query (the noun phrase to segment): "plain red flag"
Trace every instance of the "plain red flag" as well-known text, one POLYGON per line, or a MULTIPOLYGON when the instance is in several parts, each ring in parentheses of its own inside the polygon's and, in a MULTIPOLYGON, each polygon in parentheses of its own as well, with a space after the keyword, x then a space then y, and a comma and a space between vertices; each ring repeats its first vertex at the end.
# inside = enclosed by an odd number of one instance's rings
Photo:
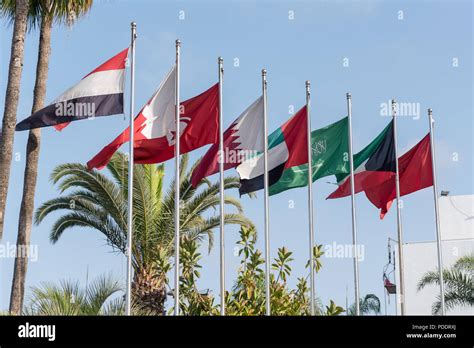
MULTIPOLYGON (((411 149, 399 158, 400 196, 404 196, 422 189, 429 187, 433 185, 432 167, 430 139, 430 134, 427 134, 422 140, 411 149)), ((393 201, 396 197, 395 177, 393 176, 382 184, 376 187, 365 190, 366 197, 378 208, 381 209, 380 218, 383 219, 390 207, 393 201)))

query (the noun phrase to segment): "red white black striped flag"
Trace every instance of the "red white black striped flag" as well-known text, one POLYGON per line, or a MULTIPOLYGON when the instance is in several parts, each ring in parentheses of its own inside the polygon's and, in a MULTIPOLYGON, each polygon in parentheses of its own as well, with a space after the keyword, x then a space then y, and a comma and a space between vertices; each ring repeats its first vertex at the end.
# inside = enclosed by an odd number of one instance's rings
POLYGON ((72 121, 92 118, 100 116, 107 116, 123 113, 123 98, 125 67, 129 49, 127 48, 104 63, 85 76, 80 82, 67 90, 47 106, 22 121, 16 125, 16 131, 20 131, 43 127, 53 126, 60 131, 72 121))

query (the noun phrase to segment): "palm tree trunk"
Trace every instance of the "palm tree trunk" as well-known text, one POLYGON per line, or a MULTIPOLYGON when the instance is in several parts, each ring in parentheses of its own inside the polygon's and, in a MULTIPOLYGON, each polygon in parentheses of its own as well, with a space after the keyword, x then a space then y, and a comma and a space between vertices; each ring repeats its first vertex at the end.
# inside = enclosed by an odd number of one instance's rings
POLYGON ((4 111, 0 141, 0 241, 3 235, 4 217, 8 188, 13 146, 13 141, 16 122, 16 116, 19 98, 21 78, 23 66, 24 50, 24 45, 27 25, 28 7, 28 0, 17 0, 15 7, 15 15, 12 39, 10 59, 4 111))
MULTIPOLYGON (((23 306, 24 292, 28 261, 27 255, 19 253, 20 249, 24 251, 29 249, 30 243, 31 229, 36 185, 38 170, 38 163, 40 147, 41 128, 30 130, 26 152, 26 163, 25 167, 23 193, 20 211, 17 242, 17 253, 15 261, 10 303, 10 314, 20 314, 23 306)), ((43 106, 45 98, 50 52, 50 45, 52 21, 48 16, 43 16, 41 23, 38 56, 32 113, 40 110, 43 106)))

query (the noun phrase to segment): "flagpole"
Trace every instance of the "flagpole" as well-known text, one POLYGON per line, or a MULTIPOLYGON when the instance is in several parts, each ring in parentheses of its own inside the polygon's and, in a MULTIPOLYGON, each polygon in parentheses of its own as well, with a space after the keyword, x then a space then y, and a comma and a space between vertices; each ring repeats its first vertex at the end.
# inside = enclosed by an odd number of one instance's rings
POLYGON ((266 80, 267 73, 266 69, 262 69, 262 85, 263 99, 264 139, 264 202, 265 220, 264 224, 265 236, 265 284, 266 314, 267 316, 271 315, 270 296, 270 256, 269 225, 269 194, 268 190, 269 186, 268 171, 268 136, 267 113, 267 78, 266 80))
POLYGON ((127 270, 126 293, 126 298, 125 311, 127 316, 131 315, 131 298, 132 276, 132 251, 133 213, 132 209, 133 203, 133 172, 134 150, 134 99, 135 87, 134 89, 135 81, 135 41, 137 36, 136 33, 136 23, 132 21, 131 26, 131 77, 130 81, 131 85, 130 95, 131 93, 130 102, 130 117, 129 136, 130 140, 129 145, 129 152, 128 185, 128 208, 127 231, 127 270))
POLYGON ((401 315, 404 316, 405 314, 405 303, 404 296, 405 292, 404 285, 404 273, 403 266, 404 262, 403 253, 403 241, 402 228, 400 200, 400 192, 399 169, 398 157, 397 140, 397 133, 396 106, 396 100, 392 99, 392 106, 393 128, 394 145, 395 153, 395 163, 396 169, 395 178, 396 188, 397 210, 397 224, 398 242, 399 276, 399 299, 400 303, 401 315))
POLYGON ((432 110, 430 107, 428 110, 429 121, 430 141, 431 155, 432 165, 433 187, 434 197, 435 217, 436 223, 437 245, 438 266, 439 272, 440 293, 441 309, 441 315, 445 315, 445 298, 444 281, 443 268, 442 251, 439 213, 438 196, 436 168, 436 161, 434 139, 434 121, 432 115, 432 110))
POLYGON ((175 244, 175 261, 174 304, 174 315, 177 316, 180 314, 179 301, 179 288, 180 266, 180 188, 180 115, 180 107, 179 103, 180 99, 180 50, 181 44, 180 40, 176 40, 176 68, 175 111, 176 130, 175 137, 175 234, 174 238, 175 244))
POLYGON ((220 152, 219 161, 220 183, 220 285, 221 307, 220 315, 225 315, 225 262, 224 217, 224 152, 223 121, 222 98, 223 69, 223 57, 218 57, 219 95, 219 154, 220 152))
POLYGON ((359 273, 358 254, 356 251, 358 246, 357 241, 356 211, 355 200, 355 188, 354 173, 353 152, 352 129, 352 100, 351 93, 347 93, 346 96, 347 102, 348 120, 349 142, 349 151, 351 195, 352 219, 352 227, 353 249, 354 257, 353 261, 354 273, 354 280, 355 302, 356 316, 360 316, 360 301, 359 278, 359 273))
POLYGON ((313 174, 312 169, 312 152, 311 129, 311 115, 310 111, 311 103, 310 81, 306 81, 306 98, 307 120, 307 140, 308 162, 308 206, 309 228, 309 242, 310 264, 310 292, 311 296, 310 301, 310 311, 311 315, 315 315, 315 307, 314 303, 315 295, 315 283, 314 256, 313 252, 314 246, 314 233, 313 210, 313 203, 312 178, 313 174))

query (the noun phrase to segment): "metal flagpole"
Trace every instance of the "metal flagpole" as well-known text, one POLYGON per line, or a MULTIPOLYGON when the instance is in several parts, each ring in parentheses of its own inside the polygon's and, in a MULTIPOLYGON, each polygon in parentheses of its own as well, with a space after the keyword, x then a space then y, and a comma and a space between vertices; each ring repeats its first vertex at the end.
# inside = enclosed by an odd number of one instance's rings
POLYGON ((180 103, 179 105, 180 97, 180 57, 180 50, 181 44, 180 40, 176 40, 176 68, 175 107, 176 128, 175 139, 175 239, 175 277, 174 306, 174 315, 177 316, 180 314, 179 303, 179 288, 180 266, 180 260, 179 256, 180 248, 180 103))
POLYGON ((435 215, 436 225, 437 243, 438 265, 439 273, 440 291, 441 311, 441 315, 445 315, 445 296, 444 285, 443 268, 442 251, 441 238, 439 216, 438 195, 437 184, 435 152, 434 139, 434 121, 432 117, 432 110, 430 107, 428 110, 429 121, 430 139, 431 155, 432 165, 433 187, 434 197, 435 215))
POLYGON ((353 249, 354 257, 353 261, 354 269, 354 279, 355 301, 356 316, 360 316, 360 301, 359 278, 359 273, 358 254, 356 251, 358 246, 357 241, 356 213, 355 202, 355 189, 354 172, 353 153, 352 130, 352 102, 351 93, 346 93, 348 117, 349 149, 350 177, 352 215, 352 227, 353 249))
POLYGON ((130 94, 131 92, 130 105, 130 117, 129 136, 130 140, 129 145, 129 156, 128 179, 128 208, 127 231, 127 271, 126 298, 125 311, 126 315, 131 315, 131 295, 132 273, 132 251, 133 213, 132 209, 133 201, 133 171, 134 149, 134 102, 135 58, 135 41, 137 36, 136 33, 136 22, 131 22, 131 50, 130 54, 131 58, 131 87, 130 94))
POLYGON ((405 305, 404 296, 405 292, 404 285, 403 254, 403 239, 402 232, 401 209, 400 193, 399 170, 398 160, 397 139, 396 100, 392 99, 393 131, 395 155, 396 172, 395 179, 396 187, 397 209, 397 221, 398 243, 399 275, 399 297, 401 313, 402 316, 405 315, 405 305))
POLYGON ((222 98, 223 67, 223 57, 218 57, 219 95, 219 154, 220 152, 219 161, 220 183, 220 279, 221 315, 225 315, 225 262, 224 217, 224 152, 223 121, 222 98))
POLYGON ((268 181, 268 136, 267 113, 267 82, 266 77, 267 73, 266 69, 262 69, 262 82, 264 113, 264 160, 264 199, 265 221, 264 225, 265 233, 265 282, 266 304, 266 314, 267 316, 271 315, 270 296, 270 256, 269 225, 269 201, 268 194, 269 196, 268 187, 269 189, 268 181))
POLYGON ((311 315, 315 315, 315 307, 314 303, 315 295, 315 283, 314 278, 315 276, 313 251, 314 247, 314 236, 313 213, 313 203, 312 178, 313 174, 312 167, 312 153, 311 130, 311 115, 310 111, 311 103, 310 105, 311 98, 310 85, 310 81, 306 81, 306 98, 307 120, 307 140, 308 162, 308 205, 309 227, 309 242, 310 264, 310 307, 311 305, 310 311, 311 315))

